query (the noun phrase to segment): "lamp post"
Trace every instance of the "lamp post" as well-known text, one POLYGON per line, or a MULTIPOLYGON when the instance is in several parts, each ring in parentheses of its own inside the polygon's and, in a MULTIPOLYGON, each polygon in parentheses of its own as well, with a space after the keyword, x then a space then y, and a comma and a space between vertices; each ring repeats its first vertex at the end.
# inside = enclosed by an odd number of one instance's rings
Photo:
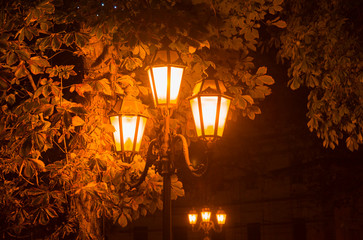
POLYGON ((164 116, 164 132, 163 141, 161 147, 161 160, 162 168, 161 173, 163 177, 163 239, 166 240, 172 239, 171 232, 172 232, 171 219, 171 174, 172 176, 170 157, 170 133, 169 128, 170 112, 170 108, 175 107, 177 104, 181 82, 185 66, 180 56, 176 51, 172 51, 168 49, 164 49, 156 52, 147 70, 152 91, 155 106, 162 108, 164 116))
MULTIPOLYGON (((150 64, 146 70, 148 74, 154 102, 155 106, 159 108, 163 115, 164 119, 164 129, 160 137, 151 141, 146 158, 145 168, 140 178, 133 186, 136 187, 143 182, 147 174, 148 168, 154 164, 159 166, 159 172, 163 177, 163 240, 172 240, 171 219, 171 175, 175 173, 173 167, 174 151, 177 140, 182 140, 184 159, 189 170, 196 176, 200 176, 200 168, 194 168, 190 162, 188 152, 188 148, 186 140, 181 134, 171 134, 169 128, 170 113, 171 109, 177 107, 179 92, 185 66, 178 52, 168 49, 163 49, 157 51, 153 57, 150 64), (157 151, 153 150, 158 147, 157 151)), ((222 81, 212 80, 207 79, 199 82, 196 86, 190 99, 198 135, 202 140, 212 141, 222 136, 225 123, 231 98, 224 94, 226 89, 222 81)), ((140 113, 126 114, 124 110, 126 102, 124 102, 118 115, 114 115, 110 116, 110 120, 116 130, 114 134, 115 145, 116 151, 124 153, 127 159, 130 160, 132 155, 139 150, 140 144, 146 121, 146 116, 140 113)))
POLYGON ((197 225, 198 219, 198 215, 197 211, 193 209, 189 212, 188 217, 189 222, 192 226, 192 230, 195 231, 203 230, 205 235, 204 240, 210 240, 209 235, 210 230, 214 230, 216 232, 221 232, 226 220, 226 213, 221 209, 220 209, 216 212, 216 216, 217 226, 211 219, 211 212, 209 208, 203 208, 200 213, 201 217, 201 220, 198 227, 197 225))

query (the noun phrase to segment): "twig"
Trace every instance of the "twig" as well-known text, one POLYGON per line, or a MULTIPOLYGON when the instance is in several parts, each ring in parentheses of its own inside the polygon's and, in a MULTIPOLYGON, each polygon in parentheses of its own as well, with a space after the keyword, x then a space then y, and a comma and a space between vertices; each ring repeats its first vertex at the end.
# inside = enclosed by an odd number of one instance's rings
POLYGON ((65 152, 59 144, 53 139, 53 141, 64 154, 65 152))
POLYGON ((29 79, 33 89, 35 92, 37 89, 37 88, 35 84, 31 74, 29 74, 31 73, 27 74, 28 78, 29 79))
POLYGON ((62 49, 62 50, 56 53, 50 57, 49 56, 48 60, 53 58, 54 57, 59 54, 67 51, 71 53, 72 53, 74 52, 67 49, 62 49))

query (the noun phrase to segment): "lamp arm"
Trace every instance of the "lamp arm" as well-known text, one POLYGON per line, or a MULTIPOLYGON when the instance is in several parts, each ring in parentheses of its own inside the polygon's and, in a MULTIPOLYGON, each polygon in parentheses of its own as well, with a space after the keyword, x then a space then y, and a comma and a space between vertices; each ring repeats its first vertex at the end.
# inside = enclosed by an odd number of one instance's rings
POLYGON ((179 134, 175 134, 173 140, 174 142, 176 139, 180 139, 182 143, 182 150, 185 162, 188 168, 193 175, 197 177, 201 177, 207 171, 209 159, 207 159, 207 163, 202 170, 202 172, 200 168, 194 168, 190 161, 189 154, 188 145, 186 139, 183 135, 179 134))
POLYGON ((197 224, 192 224, 192 230, 193 232, 197 232, 201 229, 200 225, 198 226, 195 225, 197 224))
POLYGON ((156 139, 153 139, 150 143, 150 145, 149 145, 146 157, 146 161, 144 169, 140 177, 137 181, 138 182, 130 184, 131 189, 132 188, 135 188, 139 186, 145 179, 147 175, 148 171, 148 170, 153 164, 156 160, 157 160, 158 156, 153 154, 153 148, 157 143, 156 139))
POLYGON ((220 233, 222 230, 223 225, 218 224, 214 224, 214 221, 212 227, 215 232, 220 233))

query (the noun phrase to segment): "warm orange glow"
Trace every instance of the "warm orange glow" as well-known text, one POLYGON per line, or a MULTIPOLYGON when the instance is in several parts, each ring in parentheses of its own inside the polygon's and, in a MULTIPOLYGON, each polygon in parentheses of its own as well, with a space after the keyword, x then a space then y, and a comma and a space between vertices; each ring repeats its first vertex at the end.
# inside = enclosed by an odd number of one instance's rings
POLYGON ((176 105, 178 99, 180 87, 184 68, 179 67, 164 66, 166 67, 152 67, 152 70, 149 69, 148 73, 149 75, 149 79, 152 90, 154 101, 156 105, 164 105, 168 103, 168 94, 169 96, 169 104, 176 105), (169 77, 169 72, 170 70, 170 80, 169 77), (155 84, 155 89, 153 88, 155 84))
POLYGON ((121 144, 121 138, 119 122, 119 116, 111 116, 110 119, 111 124, 112 124, 115 129, 115 132, 113 134, 115 143, 116 151, 122 151, 121 144))
POLYGON ((211 214, 211 212, 209 208, 203 208, 201 212, 202 222, 210 222, 211 214))
POLYGON ((198 102, 198 98, 192 98, 194 99, 190 99, 190 102, 194 119, 195 124, 196 128, 197 135, 198 137, 202 136, 202 129, 200 115, 198 102))
POLYGON ((149 69, 148 72, 149 80, 152 91, 152 94, 155 106, 157 105, 155 93, 155 89, 154 88, 152 76, 151 71, 151 69, 149 69))
POLYGON ((201 96, 200 99, 202 111, 202 120, 201 118, 199 108, 199 98, 194 98, 190 99, 191 106, 197 133, 198 137, 205 136, 211 138, 213 138, 215 134, 215 129, 217 126, 217 136, 222 138, 230 104, 231 100, 223 97, 221 97, 219 112, 217 112, 218 108, 218 96, 201 96), (219 117, 218 121, 216 126, 216 117, 219 117), (202 125, 204 128, 204 134, 203 132, 202 125))
POLYGON ((143 135, 147 119, 146 117, 134 115, 121 115, 121 124, 120 121, 120 116, 111 116, 110 119, 111 124, 113 125, 116 131, 113 134, 115 143, 116 151, 133 152, 138 152, 140 148, 143 135), (121 132, 122 129, 122 134, 121 132))
POLYGON ((223 225, 225 224, 226 218, 226 213, 222 210, 218 210, 216 214, 217 222, 218 224, 223 225))
POLYGON ((155 90, 154 95, 155 93, 157 94, 155 98, 156 99, 158 104, 166 104, 167 102, 167 97, 168 77, 168 67, 153 67, 152 70, 153 74, 153 78, 155 86, 155 90))
POLYGON ((184 71, 185 65, 177 52, 169 49, 162 50, 157 50, 148 68, 148 75, 153 95, 155 106, 165 106, 172 107, 176 105, 178 99, 182 78, 184 71))
POLYGON ((198 215, 196 211, 195 210, 191 210, 188 215, 189 222, 191 225, 195 225, 197 223, 197 219, 198 215))
POLYGON ((217 137, 222 137, 231 101, 231 97, 225 95, 226 89, 222 81, 213 80, 207 79, 209 80, 202 80, 196 84, 193 90, 193 94, 191 98, 189 98, 196 128, 197 136, 209 141, 213 140, 217 137))
POLYGON ((138 117, 140 118, 139 123, 137 137, 137 139, 134 151, 137 152, 140 150, 141 143, 145 128, 147 120, 147 118, 145 117, 138 117))
POLYGON ((170 72, 171 70, 170 81, 170 103, 173 104, 177 104, 177 101, 179 94, 183 72, 184 68, 176 67, 171 67, 170 72))
POLYGON ((135 134, 137 123, 137 116, 122 116, 122 125, 123 137, 124 151, 132 151, 133 149, 135 134))
POLYGON ((201 99, 202 112, 204 128, 204 134, 206 135, 213 136, 215 131, 215 126, 217 114, 218 98, 217 96, 207 97, 202 96, 201 99))
POLYGON ((231 100, 223 97, 221 97, 220 109, 219 114, 218 128, 217 135, 221 137, 222 137, 225 125, 227 118, 228 112, 230 105, 231 100))

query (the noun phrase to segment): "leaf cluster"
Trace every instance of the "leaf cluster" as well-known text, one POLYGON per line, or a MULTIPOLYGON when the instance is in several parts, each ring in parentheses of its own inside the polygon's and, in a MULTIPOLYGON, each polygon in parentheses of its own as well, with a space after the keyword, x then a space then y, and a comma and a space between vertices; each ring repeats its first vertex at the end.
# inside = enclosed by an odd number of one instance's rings
POLYGON ((286 30, 280 37, 282 46, 278 56, 291 62, 288 71, 290 79, 288 85, 293 91, 303 86, 309 88, 310 92, 308 99, 308 111, 307 116, 309 120, 307 124, 310 130, 316 132, 317 136, 323 140, 323 145, 334 149, 339 143, 340 139, 345 139, 347 148, 352 151, 358 149, 359 144, 363 144, 363 112, 362 91, 363 87, 362 76, 362 44, 361 46, 362 27, 358 17, 357 8, 358 1, 345 2, 341 1, 287 1, 286 6, 287 20, 288 24, 286 30))

